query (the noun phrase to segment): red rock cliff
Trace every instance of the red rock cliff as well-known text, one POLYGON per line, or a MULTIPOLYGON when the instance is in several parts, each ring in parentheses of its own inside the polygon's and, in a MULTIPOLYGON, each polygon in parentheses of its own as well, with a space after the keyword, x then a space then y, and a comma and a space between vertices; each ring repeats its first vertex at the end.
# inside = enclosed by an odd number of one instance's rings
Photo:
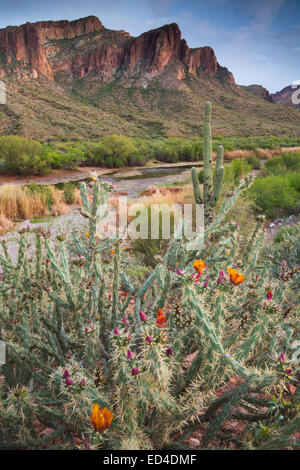
MULTIPOLYGON (((181 32, 177 24, 170 24, 147 32, 136 38, 131 38, 129 34, 122 31, 113 32, 105 29, 98 18, 92 16, 74 21, 52 21, 33 23, 27 23, 19 27, 8 27, 0 31, 0 52, 7 54, 7 63, 14 57, 22 63, 31 67, 52 80, 56 73, 62 70, 76 76, 83 76, 90 72, 96 72, 100 80, 108 82, 116 78, 127 80, 138 74, 150 78, 159 75, 169 64, 174 64, 192 74, 209 73, 234 82, 232 74, 218 64, 214 51, 209 47, 190 49, 181 37, 181 32), (69 43, 69 50, 61 52, 60 39, 73 39, 78 38, 76 42, 69 43)), ((183 78, 185 73, 180 73, 183 78)))

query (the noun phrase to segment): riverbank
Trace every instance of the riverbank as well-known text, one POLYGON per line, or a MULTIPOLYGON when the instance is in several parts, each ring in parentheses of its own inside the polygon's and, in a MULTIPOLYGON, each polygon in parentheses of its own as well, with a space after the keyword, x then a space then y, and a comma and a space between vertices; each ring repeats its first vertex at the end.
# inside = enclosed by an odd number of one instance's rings
MULTIPOLYGON (((27 176, 26 177, 10 175, 0 175, 0 186, 5 184, 26 185, 33 183, 41 185, 54 185, 62 183, 74 182, 78 182, 89 178, 91 172, 95 171, 98 176, 109 176, 113 175, 117 178, 125 178, 134 176, 140 174, 143 170, 153 168, 153 169, 190 168, 194 166, 198 167, 202 167, 203 161, 189 162, 165 163, 160 163, 156 161, 151 161, 143 166, 139 166, 114 168, 87 166, 71 170, 60 169, 54 170, 45 175, 27 176)), ((279 154, 289 152, 300 152, 300 147, 283 147, 275 150, 263 149, 256 149, 255 151, 245 150, 226 151, 224 155, 225 157, 224 162, 229 162, 236 158, 240 158, 245 159, 254 153, 258 154, 260 158, 267 159, 279 154)), ((216 152, 213 152, 213 159, 216 159, 216 152)))

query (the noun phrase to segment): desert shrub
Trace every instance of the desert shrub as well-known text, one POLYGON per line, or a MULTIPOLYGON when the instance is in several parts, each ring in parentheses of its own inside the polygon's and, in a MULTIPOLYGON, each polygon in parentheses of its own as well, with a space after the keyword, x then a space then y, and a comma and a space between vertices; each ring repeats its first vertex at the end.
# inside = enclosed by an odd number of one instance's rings
POLYGON ((272 218, 288 214, 294 214, 298 212, 300 208, 300 202, 299 181, 300 175, 295 173, 289 173, 285 175, 280 175, 270 176, 263 178, 257 178, 249 190, 249 193, 256 205, 258 211, 262 212, 272 218))
POLYGON ((60 143, 53 146, 53 148, 47 147, 44 148, 41 155, 45 158, 49 167, 55 169, 73 169, 85 162, 86 158, 82 149, 77 146, 66 143, 60 143))
POLYGON ((67 204, 74 204, 75 200, 75 185, 71 183, 69 183, 64 186, 64 190, 63 195, 64 193, 64 199, 67 204))
POLYGON ((4 136, 0 138, 0 156, 1 164, 0 168, 2 173, 8 173, 20 175, 41 174, 46 172, 48 168, 47 159, 42 154, 42 145, 37 141, 31 139, 27 139, 16 136, 4 136))
POLYGON ((129 158, 133 156, 136 152, 136 146, 131 138, 119 135, 112 135, 104 137, 101 141, 101 145, 99 151, 103 157, 107 166, 111 168, 124 166, 128 164, 129 158))
POLYGON ((238 158, 238 159, 233 160, 230 165, 231 170, 234 183, 238 183, 241 179, 242 177, 248 173, 249 173, 250 169, 249 165, 244 161, 243 160, 238 158))
POLYGON ((265 162, 264 169, 263 167, 262 174, 264 176, 275 175, 279 175, 284 174, 287 172, 300 172, 300 153, 283 153, 279 156, 277 156, 265 162))
POLYGON ((250 155, 247 159, 247 163, 252 169, 256 170, 260 170, 262 166, 262 164, 261 159, 258 158, 252 155, 250 155))

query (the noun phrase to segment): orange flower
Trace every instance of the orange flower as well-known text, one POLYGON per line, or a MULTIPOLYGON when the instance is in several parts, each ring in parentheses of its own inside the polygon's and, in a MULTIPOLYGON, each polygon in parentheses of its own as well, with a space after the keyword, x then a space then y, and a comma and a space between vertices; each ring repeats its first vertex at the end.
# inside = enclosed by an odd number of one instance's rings
POLYGON ((202 274, 203 270, 206 265, 204 261, 202 260, 195 260, 193 264, 194 269, 200 274, 202 274))
POLYGON ((230 280, 231 283, 235 285, 241 284, 245 279, 244 275, 242 274, 237 272, 237 270, 229 267, 227 267, 227 270, 229 274, 230 280))
POLYGON ((163 313, 163 311, 160 307, 157 312, 156 325, 160 328, 167 327, 169 326, 165 324, 166 322, 166 318, 163 313))
POLYGON ((90 233, 88 232, 86 232, 85 235, 88 239, 90 237, 90 233))
POLYGON ((106 407, 102 409, 101 410, 99 404, 94 404, 92 410, 91 418, 91 422, 94 428, 97 432, 103 432, 109 427, 110 427, 112 420, 112 412, 107 409, 106 407))
POLYGON ((113 251, 112 249, 110 252, 110 255, 114 255, 115 253, 114 249, 113 251))

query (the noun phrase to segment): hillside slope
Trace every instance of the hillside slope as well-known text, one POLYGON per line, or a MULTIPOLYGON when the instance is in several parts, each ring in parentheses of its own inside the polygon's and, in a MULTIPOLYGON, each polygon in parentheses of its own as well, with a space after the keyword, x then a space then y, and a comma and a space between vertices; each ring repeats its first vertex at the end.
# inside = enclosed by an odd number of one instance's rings
POLYGON ((42 139, 87 138, 93 139, 105 134, 119 133, 144 137, 173 136, 191 136, 202 134, 202 115, 206 100, 211 100, 214 107, 214 133, 221 135, 262 135, 267 134, 300 136, 300 115, 299 110, 273 104, 235 84, 233 74, 219 64, 213 50, 207 46, 194 49, 189 48, 176 24, 166 25, 135 38, 124 31, 107 30, 95 16, 73 21, 27 23, 19 27, 10 27, 0 30, 0 77, 7 85, 7 105, 0 105, 0 131, 5 134, 14 133, 42 139))

